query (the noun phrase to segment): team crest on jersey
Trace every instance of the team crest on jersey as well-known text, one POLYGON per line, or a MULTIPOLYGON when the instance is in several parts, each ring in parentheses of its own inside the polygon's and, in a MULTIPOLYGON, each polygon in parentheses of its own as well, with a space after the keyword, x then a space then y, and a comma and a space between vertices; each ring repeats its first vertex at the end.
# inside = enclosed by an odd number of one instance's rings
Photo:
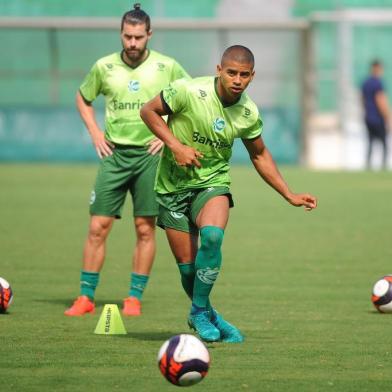
POLYGON ((224 118, 219 117, 215 119, 213 123, 213 130, 216 132, 222 132, 224 129, 226 125, 224 118))
POLYGON ((106 66, 110 71, 113 67, 113 64, 109 63, 110 64, 106 64, 106 66))
POLYGON ((140 90, 140 82, 136 80, 131 80, 130 82, 129 80, 128 86, 128 90, 131 92, 136 92, 140 90))
POLYGON ((157 63, 158 69, 159 71, 163 71, 165 68, 165 64, 159 62, 157 63))

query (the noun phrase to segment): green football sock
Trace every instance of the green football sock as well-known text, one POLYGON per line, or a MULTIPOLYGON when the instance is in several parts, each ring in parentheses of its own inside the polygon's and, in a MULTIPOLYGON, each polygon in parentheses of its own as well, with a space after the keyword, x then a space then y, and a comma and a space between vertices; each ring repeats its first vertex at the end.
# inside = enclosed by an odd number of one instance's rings
POLYGON ((94 300, 95 292, 95 290, 98 284, 99 280, 99 272, 90 272, 82 270, 80 276, 80 295, 89 297, 92 300, 94 300))
MULTIPOLYGON (((179 263, 177 264, 180 272, 181 278, 181 282, 184 290, 190 299, 192 300, 193 296, 193 291, 195 276, 195 264, 194 262, 191 262, 187 263, 179 263)), ((211 308, 210 302, 208 299, 207 308, 209 311, 211 308)))
POLYGON ((181 278, 181 282, 184 290, 190 299, 192 299, 195 274, 195 264, 190 262, 191 263, 179 263, 177 264, 180 272, 181 278))
POLYGON ((149 275, 144 275, 135 273, 131 273, 130 276, 130 285, 129 296, 135 297, 141 300, 142 296, 147 284, 149 277, 149 275))
POLYGON ((224 230, 218 227, 212 226, 206 226, 200 229, 201 244, 196 256, 195 265, 195 275, 193 291, 192 304, 193 308, 198 310, 207 308, 209 301, 209 295, 218 276, 222 260, 221 249, 222 241, 223 243, 224 230))

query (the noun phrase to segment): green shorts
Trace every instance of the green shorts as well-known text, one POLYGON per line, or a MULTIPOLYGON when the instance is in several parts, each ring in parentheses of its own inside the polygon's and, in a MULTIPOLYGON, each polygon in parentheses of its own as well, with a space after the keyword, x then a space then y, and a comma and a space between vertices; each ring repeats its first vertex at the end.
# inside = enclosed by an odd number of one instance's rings
POLYGON ((145 147, 125 146, 116 146, 113 151, 113 155, 106 157, 101 160, 94 188, 91 195, 90 206, 90 215, 112 216, 117 218, 121 218, 121 213, 126 197, 128 191, 130 192, 133 203, 133 216, 157 216, 159 208, 156 198, 154 187, 156 171, 159 160, 159 155, 151 155, 145 147))
POLYGON ((207 202, 214 197, 222 195, 226 195, 229 199, 229 205, 231 209, 234 205, 233 200, 229 188, 225 187, 210 187, 208 188, 196 189, 178 193, 162 194, 158 194, 157 198, 159 205, 159 213, 157 223, 158 226, 162 228, 171 228, 180 231, 195 234, 197 234, 199 230, 196 225, 196 219, 200 211, 207 202))

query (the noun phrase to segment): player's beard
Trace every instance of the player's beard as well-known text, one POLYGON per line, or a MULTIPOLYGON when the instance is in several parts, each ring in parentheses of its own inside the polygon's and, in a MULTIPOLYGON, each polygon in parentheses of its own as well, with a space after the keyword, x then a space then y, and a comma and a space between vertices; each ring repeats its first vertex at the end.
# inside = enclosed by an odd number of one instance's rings
POLYGON ((145 47, 141 49, 124 49, 124 51, 125 55, 130 62, 135 63, 141 61, 145 55, 147 49, 145 45, 145 47))

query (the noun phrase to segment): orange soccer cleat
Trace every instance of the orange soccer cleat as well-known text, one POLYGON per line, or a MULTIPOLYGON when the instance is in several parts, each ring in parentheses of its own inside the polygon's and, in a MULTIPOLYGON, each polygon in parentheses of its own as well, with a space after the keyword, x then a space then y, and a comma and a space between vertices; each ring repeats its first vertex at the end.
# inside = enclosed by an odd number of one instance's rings
POLYGON ((128 297, 124 299, 124 303, 122 311, 123 315, 128 316, 140 316, 141 314, 141 302, 138 298, 134 297, 128 297))
POLYGON ((95 309, 95 305, 94 302, 89 299, 89 297, 85 296, 79 296, 74 302, 72 306, 64 312, 65 315, 70 316, 81 316, 87 313, 94 313, 95 309))

